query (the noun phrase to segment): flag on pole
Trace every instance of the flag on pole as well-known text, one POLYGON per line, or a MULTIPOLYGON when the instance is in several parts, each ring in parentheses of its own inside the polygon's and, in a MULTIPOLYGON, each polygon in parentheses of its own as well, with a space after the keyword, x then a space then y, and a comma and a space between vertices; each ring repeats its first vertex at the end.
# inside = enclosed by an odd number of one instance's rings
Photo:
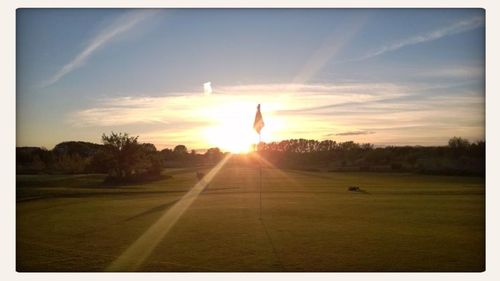
POLYGON ((261 129, 264 127, 264 123, 261 112, 260 111, 260 103, 257 107, 257 111, 256 113, 253 127, 256 131, 256 132, 260 134, 261 129))

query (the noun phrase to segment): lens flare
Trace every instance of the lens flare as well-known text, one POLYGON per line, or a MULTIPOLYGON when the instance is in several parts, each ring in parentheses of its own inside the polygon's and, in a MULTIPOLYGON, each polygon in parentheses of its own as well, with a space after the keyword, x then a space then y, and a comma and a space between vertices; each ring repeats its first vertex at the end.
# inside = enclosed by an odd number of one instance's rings
POLYGON ((126 250, 114 261, 106 268, 106 271, 136 271, 149 256, 164 237, 199 195, 227 162, 230 158, 232 154, 228 154, 213 168, 207 173, 205 177, 201 180, 190 190, 174 205, 169 209, 152 225, 126 250))

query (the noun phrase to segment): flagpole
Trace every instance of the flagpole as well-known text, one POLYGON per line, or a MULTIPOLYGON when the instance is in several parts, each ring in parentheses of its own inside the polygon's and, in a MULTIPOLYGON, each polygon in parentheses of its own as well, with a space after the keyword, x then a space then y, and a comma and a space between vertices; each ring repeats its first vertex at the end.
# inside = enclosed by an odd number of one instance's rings
MULTIPOLYGON (((264 124, 260 110, 260 104, 258 104, 253 127, 259 135, 259 139, 258 143, 255 147, 255 153, 258 153, 258 146, 260 145, 261 141, 261 130, 264 126, 264 124)), ((258 161, 259 167, 259 220, 262 220, 262 168, 260 156, 261 155, 257 154, 258 161)))
MULTIPOLYGON (((259 194, 259 219, 262 220, 262 171, 260 155, 258 155, 259 157, 259 194)), ((259 131, 259 141, 258 145, 260 145, 261 141, 261 134, 259 131)))

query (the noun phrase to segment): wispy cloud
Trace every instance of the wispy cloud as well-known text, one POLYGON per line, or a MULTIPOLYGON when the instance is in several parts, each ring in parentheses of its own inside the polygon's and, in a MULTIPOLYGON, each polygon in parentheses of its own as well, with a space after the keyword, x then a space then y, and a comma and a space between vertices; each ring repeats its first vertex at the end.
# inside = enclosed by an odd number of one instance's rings
POLYGON ((449 79, 456 79, 461 81, 466 80, 474 79, 479 81, 484 79, 485 73, 484 65, 452 65, 454 66, 440 67, 442 68, 425 69, 415 75, 418 77, 428 78, 449 79))
POLYGON ((408 46, 419 44, 436 40, 448 36, 465 32, 479 27, 484 24, 484 17, 475 17, 473 18, 467 19, 456 22, 444 27, 439 28, 430 32, 414 36, 397 41, 378 48, 369 52, 362 56, 358 58, 348 60, 343 62, 360 61, 376 57, 389 52, 395 51, 408 46))
POLYGON ((350 132, 345 132, 333 134, 329 134, 326 136, 351 136, 362 135, 375 134, 375 132, 371 131, 348 131, 350 132))
POLYGON ((56 83, 66 75, 76 69, 82 66, 95 51, 104 46, 110 42, 119 35, 122 34, 131 29, 139 23, 150 16, 155 11, 149 10, 141 10, 137 11, 129 12, 118 18, 100 33, 90 40, 86 47, 69 62, 66 64, 47 80, 42 83, 41 87, 47 87, 56 83))

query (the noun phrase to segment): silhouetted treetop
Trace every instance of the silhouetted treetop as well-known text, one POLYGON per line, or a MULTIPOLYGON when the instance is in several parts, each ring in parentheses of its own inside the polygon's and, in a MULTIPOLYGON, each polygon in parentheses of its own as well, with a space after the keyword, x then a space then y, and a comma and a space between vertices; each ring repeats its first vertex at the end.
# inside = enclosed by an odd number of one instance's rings
POLYGON ((184 145, 179 145, 175 146, 175 147, 173 151, 175 154, 182 155, 188 154, 188 150, 186 146, 184 145))

